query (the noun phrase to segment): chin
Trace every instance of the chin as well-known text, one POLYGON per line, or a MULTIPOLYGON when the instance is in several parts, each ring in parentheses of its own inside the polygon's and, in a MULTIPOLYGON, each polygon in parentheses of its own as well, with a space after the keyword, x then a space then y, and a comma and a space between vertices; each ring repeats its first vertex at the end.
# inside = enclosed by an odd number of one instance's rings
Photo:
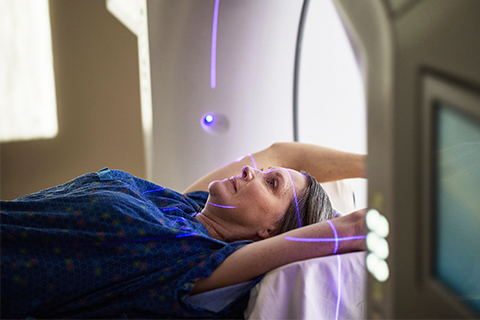
POLYGON ((211 192, 212 185, 213 186, 219 181, 213 181, 211 182, 210 182, 207 189, 210 194, 211 192))
POLYGON ((217 180, 211 182, 208 187, 208 191, 210 195, 210 197, 214 196, 223 198, 223 196, 222 195, 226 193, 226 191, 222 183, 221 183, 222 181, 217 180))

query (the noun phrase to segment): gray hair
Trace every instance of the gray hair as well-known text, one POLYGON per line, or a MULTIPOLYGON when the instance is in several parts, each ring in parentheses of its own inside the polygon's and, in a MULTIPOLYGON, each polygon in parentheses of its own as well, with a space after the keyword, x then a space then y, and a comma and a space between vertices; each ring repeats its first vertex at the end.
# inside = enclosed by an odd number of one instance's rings
MULTIPOLYGON (((306 172, 302 171, 301 173, 307 178, 308 184, 301 196, 297 195, 297 199, 301 223, 302 226, 313 224, 334 218, 335 214, 328 196, 324 189, 316 180, 316 179, 306 172)), ((278 221, 275 230, 275 234, 277 235, 300 227, 295 199, 293 199, 283 217, 278 221)))

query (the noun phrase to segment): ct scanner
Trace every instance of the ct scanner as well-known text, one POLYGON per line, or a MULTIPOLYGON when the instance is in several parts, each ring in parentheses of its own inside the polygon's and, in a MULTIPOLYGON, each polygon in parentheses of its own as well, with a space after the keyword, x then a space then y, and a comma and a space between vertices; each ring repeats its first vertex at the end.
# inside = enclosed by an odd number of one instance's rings
MULTIPOLYGON (((453 214, 460 225, 465 221, 479 221, 480 207, 477 196, 468 197, 450 211, 442 212, 443 201, 439 196, 443 191, 441 166, 437 148, 442 134, 456 136, 443 127, 445 108, 459 114, 455 121, 471 128, 471 137, 477 136, 480 119, 480 0, 333 0, 334 4, 346 32, 363 85, 364 105, 356 108, 358 114, 342 114, 366 125, 343 137, 343 150, 368 153, 368 208, 388 221, 390 232, 385 237, 390 249, 387 257, 368 265, 366 318, 475 318, 480 315, 479 232, 450 233, 440 224, 453 214), (462 246, 450 249, 441 243, 454 243, 460 236, 477 255, 472 255, 462 246), (441 256, 446 252, 447 258, 455 253, 458 260, 443 273, 441 256), (388 268, 386 277, 378 278, 375 267, 380 264, 388 268), (470 209, 462 217, 460 208, 463 204, 470 209), (368 149, 366 136, 361 133, 368 127, 368 149)), ((321 129, 338 122, 327 117, 302 115, 302 107, 308 99, 302 101, 299 84, 302 74, 302 49, 307 46, 303 39, 309 6, 328 0, 147 0, 144 24, 149 37, 139 38, 141 75, 147 79, 142 104, 148 100, 143 112, 148 178, 180 190, 205 173, 240 156, 266 147, 276 141, 302 140, 302 128, 316 126, 321 129), (205 116, 212 112, 224 119, 221 130, 206 130, 205 116), (214 61, 212 38, 216 41, 214 61)), ((324 144, 339 135, 327 136, 331 130, 315 132, 311 142, 324 144)), ((453 194, 470 194, 471 190, 479 190, 479 179, 472 178, 467 188, 461 185, 453 194)), ((472 150, 470 164, 480 163, 480 155, 472 150)), ((478 177, 478 167, 469 176, 478 177)), ((480 142, 473 137, 466 142, 480 142)), ((342 95, 353 93, 347 89, 342 95)))

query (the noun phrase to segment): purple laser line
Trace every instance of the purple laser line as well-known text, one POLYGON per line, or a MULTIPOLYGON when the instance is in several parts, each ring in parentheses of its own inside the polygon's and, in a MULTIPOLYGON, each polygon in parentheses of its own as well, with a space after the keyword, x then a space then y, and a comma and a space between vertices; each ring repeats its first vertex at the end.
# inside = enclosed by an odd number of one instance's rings
MULTIPOLYGON (((280 168, 276 169, 273 169, 266 172, 267 173, 268 173, 279 170, 285 170, 287 174, 289 177, 293 191, 296 207, 298 221, 299 223, 299 227, 302 227, 301 219, 300 218, 298 202, 294 185, 293 180, 289 171, 285 168, 280 168)), ((250 153, 249 155, 254 163, 256 169, 256 164, 253 157, 250 153)), ((242 174, 243 176, 243 172, 242 170, 242 174)), ((244 167, 243 171, 245 169, 244 167)))
MULTIPOLYGON (((293 190, 296 207, 299 224, 300 228, 302 226, 299 211, 298 202, 295 189, 294 187, 293 180, 288 170, 284 168, 279 168, 281 169, 273 169, 269 171, 265 172, 267 173, 278 170, 285 170, 287 173, 289 177, 292 187, 293 190)), ((222 208, 232 209, 236 208, 235 206, 231 206, 215 204, 216 203, 209 202, 211 205, 222 208)), ((246 155, 251 158, 253 163, 255 167, 256 170, 257 168, 256 163, 254 157, 250 154, 246 155)), ((247 156, 238 159, 237 162, 241 160, 247 156)), ((245 166, 242 170, 242 176, 245 169, 245 166)))
POLYGON ((211 87, 212 89, 216 88, 216 61, 217 39, 217 34, 218 20, 219 4, 219 0, 215 0, 214 11, 212 30, 211 56, 211 87))
POLYGON ((292 178, 288 170, 286 168, 285 170, 288 175, 292 186, 295 202, 296 206, 297 214, 299 225, 299 227, 302 227, 299 211, 298 203, 296 193, 293 182, 292 178))
POLYGON ((329 224, 334 234, 335 240, 335 246, 333 254, 336 254, 338 249, 338 234, 336 229, 333 223, 329 220, 325 221, 329 224))
POLYGON ((241 156, 237 158, 234 162, 239 162, 248 156, 249 157, 251 158, 253 165, 254 168, 257 169, 258 169, 256 162, 254 158, 251 154, 246 154, 248 155, 241 156))
POLYGON ((256 162, 254 158, 251 154, 246 155, 249 156, 251 158, 254 168, 257 169, 257 165, 256 162))
POLYGON ((160 209, 162 212, 175 210, 179 208, 177 207, 173 207, 171 208, 164 208, 160 209))
POLYGON ((338 271, 338 290, 337 299, 336 310, 336 314, 335 319, 338 320, 339 314, 340 305, 341 289, 341 260, 340 255, 337 255, 338 271))
POLYGON ((236 208, 235 206, 231 206, 221 205, 215 204, 211 202, 208 203, 211 204, 211 205, 223 208, 231 209, 236 208))
POLYGON ((247 156, 241 156, 237 158, 234 162, 239 162, 245 158, 247 156))
POLYGON ((195 236, 199 234, 195 233, 187 233, 185 234, 181 234, 174 236, 167 236, 150 238, 135 240, 128 241, 114 242, 93 243, 84 243, 68 244, 56 245, 59 246, 70 246, 91 245, 106 245, 117 244, 128 243, 141 242, 155 240, 160 239, 177 238, 195 236))
POLYGON ((162 188, 155 189, 144 191, 143 194, 153 192, 165 190, 167 188, 162 187, 162 188))
POLYGON ((355 240, 366 239, 366 236, 351 236, 347 237, 331 238, 303 238, 286 236, 284 238, 287 240, 291 241, 304 242, 333 242, 348 241, 355 240))

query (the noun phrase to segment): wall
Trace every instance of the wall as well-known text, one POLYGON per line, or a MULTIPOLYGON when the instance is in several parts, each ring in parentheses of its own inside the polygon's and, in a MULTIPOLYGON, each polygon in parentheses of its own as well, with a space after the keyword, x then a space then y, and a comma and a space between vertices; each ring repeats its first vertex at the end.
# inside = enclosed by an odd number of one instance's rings
POLYGON ((151 63, 153 118, 153 169, 152 180, 161 185, 180 191, 205 174, 243 155, 261 150, 278 141, 293 141, 293 114, 292 110, 295 49, 299 20, 303 1, 251 0, 220 0, 218 19, 216 78, 216 88, 212 89, 210 83, 212 21, 215 1, 184 0, 180 1, 160 0, 149 0, 148 6, 149 40, 151 63), (230 125, 227 131, 216 134, 205 133, 200 124, 201 117, 208 112, 216 112, 227 116, 230 125))
POLYGON ((0 195, 1 199, 10 199, 65 182, 83 173, 95 171, 107 166, 111 168, 121 169, 140 177, 145 177, 145 162, 142 138, 138 68, 137 38, 107 11, 104 1, 94 0, 50 0, 50 7, 59 128, 59 134, 54 139, 4 143, 0 145, 1 158, 0 163, 1 184, 0 195))

